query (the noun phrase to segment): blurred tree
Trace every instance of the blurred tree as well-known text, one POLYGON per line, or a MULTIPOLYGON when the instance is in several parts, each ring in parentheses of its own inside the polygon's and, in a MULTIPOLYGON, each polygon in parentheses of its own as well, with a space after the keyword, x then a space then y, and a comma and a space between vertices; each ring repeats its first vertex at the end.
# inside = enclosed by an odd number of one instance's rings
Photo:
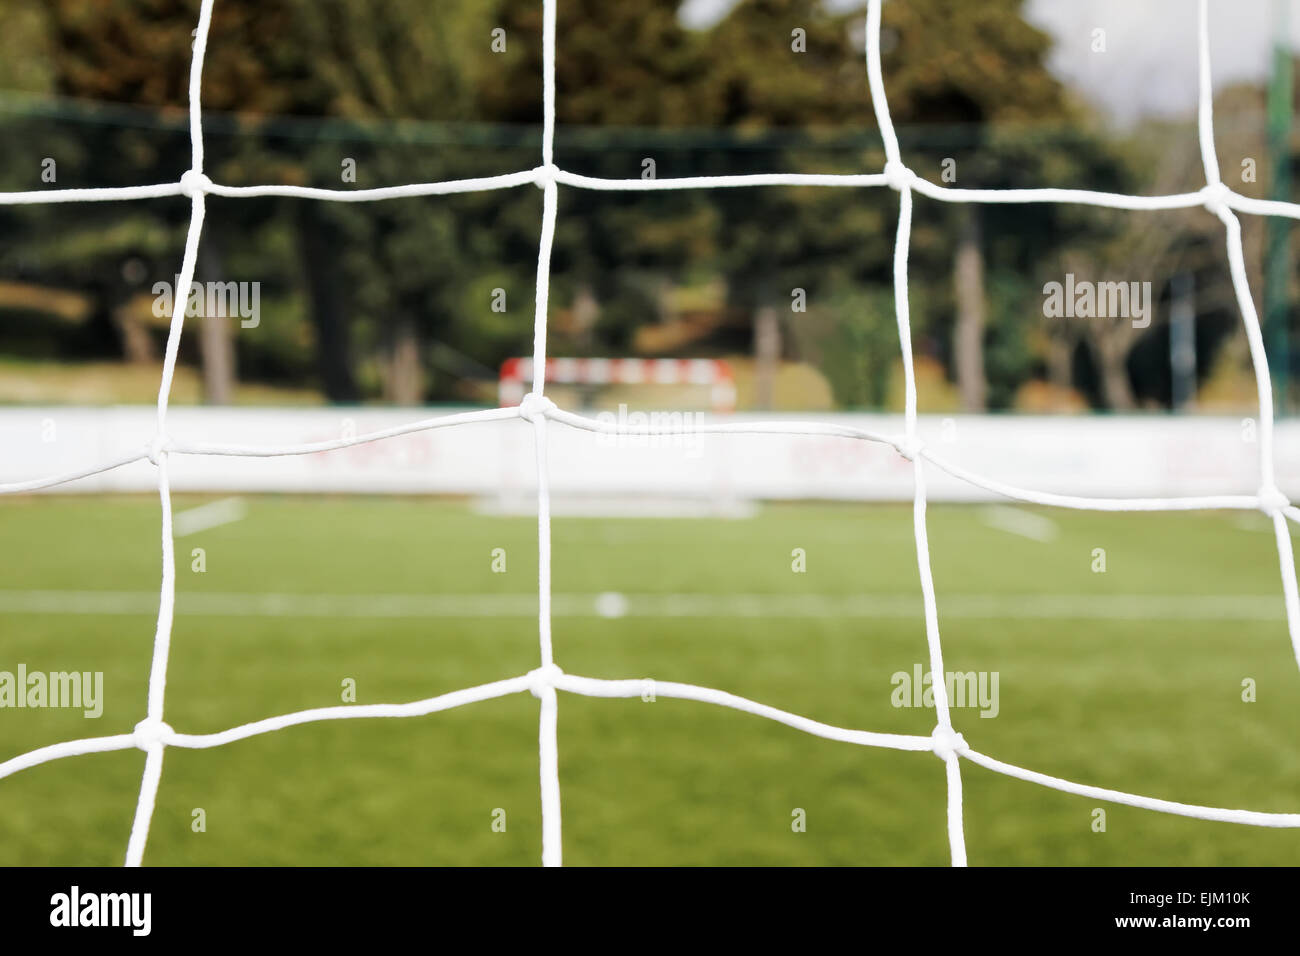
MULTIPOLYGON (((694 34, 675 25, 676 2, 657 0, 644 6, 566 3, 559 9, 557 75, 559 122, 611 126, 722 128, 735 131, 725 149, 657 150, 657 169, 667 175, 794 171, 860 172, 881 167, 880 148, 843 149, 845 132, 870 128, 872 112, 865 78, 861 11, 831 13, 817 0, 756 0, 736 5, 714 28, 694 34)), ((913 0, 885 5, 885 71, 892 115, 904 133, 908 162, 933 180, 954 150, 934 141, 935 127, 959 130, 946 136, 963 149, 958 186, 1009 186, 1078 180, 1114 189, 1123 183, 1123 166, 1079 126, 1080 116, 1045 66, 1050 38, 1020 18, 1021 0, 972 4, 949 0, 913 0), (997 141, 995 124, 1053 123, 1065 133, 1027 143, 997 141)), ((632 197, 579 196, 572 207, 621 206, 637 213, 613 230, 566 243, 580 275, 628 277, 646 235, 669 237, 682 249, 687 235, 723 271, 730 306, 766 334, 754 338, 771 346, 777 315, 800 321, 789 309, 796 288, 815 301, 837 283, 888 284, 894 217, 880 193, 856 192, 851 203, 839 191, 764 189, 712 190, 702 211, 697 196, 658 194, 648 213, 632 197)), ((989 392, 983 352, 992 339, 1023 337, 1025 329, 985 322, 984 269, 1019 269, 1079 232, 1054 206, 1019 207, 1009 212, 954 205, 918 219, 913 257, 929 272, 946 256, 954 277, 951 297, 934 296, 931 314, 917 313, 912 322, 950 341, 950 363, 968 408, 983 408, 989 392), (998 259, 987 263, 980 234, 998 230, 998 259)), ((516 120, 540 122, 540 48, 494 78, 488 98, 516 120)), ((521 0, 503 7, 510 34, 540 30, 539 5, 521 0)), ((625 154, 584 158, 587 173, 619 177, 637 174, 625 154)), ((1028 372, 1025 352, 1002 348, 1002 361, 1016 353, 1020 364, 999 369, 1022 376, 1028 372)), ((640 266, 660 270, 670 262, 667 250, 640 266)), ((648 309, 628 314, 629 326, 652 320, 648 309)), ((1009 403, 1014 388, 998 387, 993 395, 1009 403)), ((874 318, 893 328, 892 309, 874 318)))
MULTIPOLYGON (((275 134, 273 118, 284 115, 334 117, 346 121, 463 119, 472 109, 475 76, 468 34, 487 36, 482 5, 467 2, 440 4, 435 22, 425 4, 396 0, 379 8, 338 0, 225 0, 215 6, 203 79, 204 106, 210 120, 231 113, 235 135, 225 146, 209 132, 209 172, 219 179, 339 184, 339 142, 290 143, 275 134)), ((415 288, 432 277, 455 276, 458 245, 442 211, 440 225, 414 212, 377 207, 369 228, 363 222, 369 211, 308 202, 224 203, 224 216, 208 215, 198 280, 219 278, 231 242, 245 243, 288 212, 297 224, 300 253, 295 262, 262 262, 262 269, 302 269, 319 356, 318 369, 325 393, 336 401, 357 399, 350 345, 358 319, 380 325, 392 357, 403 356, 407 364, 391 377, 402 384, 394 398, 419 401, 418 339, 444 302, 447 282, 432 290, 415 288), (346 238, 360 234, 379 244, 362 258, 344 247, 346 238), (420 250, 419 268, 412 268, 412 250, 420 250), (359 302, 367 306, 364 316, 353 313, 359 302)), ((113 4, 55 0, 47 5, 53 92, 74 98, 149 107, 174 120, 172 133, 125 128, 109 129, 90 157, 72 167, 96 185, 174 180, 189 163, 183 131, 193 30, 198 3, 178 0, 126 0, 113 4)), ((220 316, 205 316, 199 340, 209 400, 228 398, 235 367, 231 323, 220 316)), ((140 249, 99 244, 96 261, 83 261, 78 285, 93 285, 110 305, 131 292, 120 279, 122 261, 141 259, 140 249)), ((361 132, 364 155, 350 157, 362 166, 364 182, 384 182, 386 152, 361 132)), ((118 206, 90 210, 80 227, 107 238, 124 232, 105 228, 109 214, 116 223, 142 213, 118 206)), ((446 179, 460 172, 453 162, 426 162, 421 176, 403 175, 393 181, 446 179)), ((168 219, 182 229, 189 209, 177 202, 168 219)), ((150 276, 163 264, 147 257, 150 276)), ((166 276, 176 269, 168 250, 166 276)))
MULTIPOLYGON (((44 6, 51 93, 77 100, 151 108, 163 122, 128 122, 91 124, 89 137, 59 144, 64 174, 57 185, 122 185, 175 180, 188 165, 189 152, 184 121, 196 4, 171 0, 133 0, 90 4, 67 0, 52 0, 44 6)), ((83 206, 76 228, 82 253, 73 277, 63 276, 61 282, 92 291, 99 305, 95 314, 116 317, 128 354, 146 355, 126 301, 150 288, 154 280, 173 281, 177 270, 174 243, 188 221, 188 203, 168 200, 160 218, 170 238, 159 237, 159 209, 113 204, 83 206)), ((239 106, 275 110, 284 105, 264 66, 240 45, 213 43, 204 84, 205 105, 220 111, 239 106)), ((220 403, 231 400, 236 367, 231 316, 204 315, 200 321, 199 345, 207 400, 220 403)), ((224 280, 223 251, 232 238, 212 219, 205 230, 196 281, 224 280)), ((214 14, 213 37, 247 31, 247 4, 220 3, 214 14)), ((49 211, 38 206, 21 213, 29 218, 31 234, 51 236, 49 211)), ((185 290, 174 290, 176 300, 183 303, 185 290)), ((55 242, 76 241, 64 232, 55 242)))
MULTIPOLYGON (((717 112, 701 99, 700 78, 714 62, 696 34, 683 29, 676 19, 680 0, 646 0, 633 4, 610 4, 592 0, 567 0, 557 8, 556 108, 557 116, 556 163, 586 175, 618 179, 679 175, 691 149, 676 145, 682 130, 712 126, 717 112)), ((582 306, 555 327, 557 347, 574 352, 629 348, 638 327, 661 320, 663 291, 690 265, 709 261, 715 250, 714 211, 708 197, 694 191, 646 194, 566 190, 562 194, 553 263, 556 291, 582 306)), ((494 17, 507 38, 508 50, 482 78, 479 97, 482 113, 514 123, 542 124, 542 4, 526 0, 502 0, 494 17)))
MULTIPOLYGON (((542 104, 541 4, 533 0, 448 0, 434 8, 420 0, 220 0, 215 9, 203 87, 210 174, 226 183, 283 182, 347 188, 339 163, 354 161, 357 187, 482 175, 535 165, 542 104)), ((558 7, 557 163, 574 171, 614 178, 683 175, 779 171, 872 172, 883 163, 865 79, 861 10, 834 13, 815 0, 747 0, 707 30, 687 30, 677 21, 678 0, 618 4, 567 0, 558 7)), ((635 348, 639 330, 663 320, 666 289, 723 275, 729 309, 696 348, 733 349, 762 339, 767 350, 828 355, 845 345, 824 319, 834 309, 856 340, 892 351, 831 375, 882 374, 898 355, 889 291, 896 204, 887 191, 755 188, 639 194, 562 189, 554 261, 552 336, 557 353, 635 348), (807 296, 809 314, 790 312, 795 288, 807 296)), ((349 402, 383 387, 393 401, 455 397, 454 381, 434 371, 435 359, 469 352, 488 365, 527 344, 531 317, 494 313, 486 305, 499 288, 515 303, 531 301, 540 196, 525 191, 361 204, 289 200, 209 201, 203 272, 250 269, 309 319, 319 382, 329 398, 349 402), (380 356, 383 374, 371 375, 369 355, 380 356)), ((1131 181, 1123 162, 1095 135, 1045 67, 1049 38, 1020 18, 1021 0, 908 0, 884 5, 885 83, 908 165, 935 182, 953 161, 958 187, 1084 183, 1097 189, 1122 189, 1131 181)), ((943 358, 969 409, 1010 405, 1018 385, 1046 359, 1025 343, 1045 341, 1028 278, 1055 252, 1104 233, 1095 223, 1054 205, 960 207, 918 199, 911 254, 917 272, 952 276, 912 302, 917 346, 943 358)), ((61 148, 76 185, 175 180, 187 165, 185 99, 196 0, 6 1, 45 17, 44 48, 4 70, 66 97, 144 109, 61 148)), ((149 275, 172 275, 189 206, 161 200, 145 215, 121 203, 87 208, 75 235, 52 236, 40 207, 0 210, 11 235, 50 236, 48 260, 68 263, 56 281, 94 292, 104 328, 111 328, 142 261, 149 275)), ((209 370, 267 364, 266 340, 213 326, 199 340, 209 370)), ((880 382, 835 387, 844 403, 885 394, 880 382)), ((4 136, 6 157, 33 144, 4 136)), ((221 376, 214 371, 209 394, 221 394, 221 376)))
MULTIPOLYGON (((1121 189, 1127 182, 1124 165, 1088 128, 1087 118, 1046 66, 1052 39, 1022 18, 1023 0, 993 0, 975 5, 954 0, 911 0, 885 5, 882 30, 883 63, 892 116, 902 126, 924 130, 942 126, 951 145, 911 143, 903 130, 905 159, 918 173, 943 184, 967 188, 1011 188, 1078 183, 1097 189, 1121 189)), ((942 236, 923 226, 917 229, 914 258, 921 268, 937 268, 936 255, 950 256, 952 274, 951 297, 929 321, 950 344, 949 363, 966 411, 983 410, 991 400, 1005 408, 1015 390, 1006 386, 1005 375, 1024 378, 1026 351, 1013 345, 1033 336, 1033 327, 1006 319, 1017 314, 1035 316, 1038 309, 996 313, 991 325, 989 304, 1005 308, 1013 303, 1005 298, 990 299, 987 287, 1011 288, 1003 278, 986 281, 987 270, 1019 272, 1084 229, 1063 206, 1044 204, 1013 206, 954 205, 937 213, 942 236), (1002 381, 990 384, 987 349, 995 349, 1002 381), (1012 355, 1020 356, 1013 366, 1005 364, 1012 355)))

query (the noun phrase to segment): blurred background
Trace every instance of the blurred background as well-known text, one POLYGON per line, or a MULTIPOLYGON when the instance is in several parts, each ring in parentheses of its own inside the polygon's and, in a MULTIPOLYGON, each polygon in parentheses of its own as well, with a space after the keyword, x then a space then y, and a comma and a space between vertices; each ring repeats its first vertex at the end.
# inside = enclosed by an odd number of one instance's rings
MULTIPOLYGON (((997 685, 998 701, 954 706, 954 724, 981 753, 1067 779, 1191 804, 1297 812, 1299 681, 1282 599, 1275 528, 1260 512, 1105 513, 1017 506, 927 467, 929 543, 947 668, 997 685)), ((170 455, 178 574, 166 717, 180 732, 209 733, 303 708, 413 701, 526 672, 538 666, 536 474, 532 428, 516 419, 419 432, 320 454, 269 459, 170 455)), ((887 446, 830 436, 698 435, 690 418, 667 447, 612 447, 577 429, 550 428, 555 659, 570 674, 693 682, 843 727, 929 735, 934 708, 895 691, 929 666, 916 559, 912 465, 887 446)), ((1139 213, 1063 205, 957 205, 916 198, 910 261, 911 320, 923 438, 965 469, 1023 487, 1098 496, 1252 493, 1259 487, 1256 384, 1228 271, 1223 224, 1203 208, 1139 213), (1150 283, 1150 322, 1045 316, 1045 284, 1085 281, 1150 283)), ((461 408, 497 405, 509 359, 530 354, 542 193, 529 185, 495 192, 360 203, 208 197, 195 280, 257 296, 186 317, 167 430, 181 440, 273 445, 351 437, 461 408)), ((689 360, 734 385, 734 412, 900 432, 903 387, 891 276, 899 198, 890 189, 760 188, 623 193, 561 188, 552 267, 549 356, 689 360)), ((219 184, 368 188, 525 171, 540 164, 542 91, 540 0, 216 0, 202 83, 207 173, 219 184)), ((1196 5, 1184 0, 886 0, 882 34, 885 84, 907 164, 928 181, 958 187, 1071 187, 1141 194, 1193 192, 1204 184, 1196 133, 1196 5)), ((885 161, 865 79, 863 3, 802 0, 559 0, 556 163, 591 177, 878 172, 885 161)), ((564 693, 558 711, 567 864, 947 864, 944 768, 929 755, 847 746, 721 707, 676 700, 597 700, 564 693)), ((203 751, 168 748, 146 864, 536 864, 540 847, 536 700, 520 694, 413 720, 325 720, 203 751)), ((64 473, 135 453, 152 439, 164 342, 191 204, 182 196, 132 202, 0 206, 0 482, 64 473)), ((58 741, 130 731, 144 714, 159 597, 158 469, 140 461, 42 494, 0 496, 0 671, 103 673, 102 717, 55 707, 0 710, 0 761, 58 741)), ((186 87, 198 0, 0 0, 0 191, 174 183, 189 166, 186 87)), ((1220 824, 1102 804, 963 764, 964 819, 972 864, 1288 864, 1300 855, 1300 832, 1220 824)), ((1210 0, 1216 137, 1223 179, 1243 196, 1294 200, 1297 3, 1210 0)), ((120 864, 145 756, 132 750, 52 761, 0 780, 0 864, 120 864)), ((1278 485, 1300 496, 1295 254, 1287 220, 1242 215, 1246 267, 1264 328, 1276 397, 1278 485)), ((732 410, 712 386, 677 384, 548 387, 563 407, 732 410)))
MULTIPOLYGON (((252 329, 215 314, 186 327, 175 394, 178 404, 494 403, 501 361, 529 351, 540 193, 522 188, 492 193, 360 204, 210 198, 196 280, 260 283, 261 321, 252 329)), ((1139 214, 1075 207, 950 205, 919 199, 912 248, 912 312, 922 411, 1247 412, 1255 405, 1252 373, 1227 270, 1220 223, 1201 209, 1139 214), (1071 273, 1097 281, 1151 281, 1151 325, 1043 317, 1043 285, 1071 273)), ((725 358, 734 368, 739 410, 898 409, 903 396, 889 277, 897 199, 888 190, 752 189, 634 194, 562 189, 552 282, 551 355, 725 358)), ((208 173, 218 182, 358 188, 496 174, 535 167, 540 150, 540 7, 530 0, 385 1, 226 0, 216 5, 203 84, 208 173)), ((1204 184, 1195 139, 1195 20, 1174 0, 1143 4, 912 0, 884 5, 885 81, 906 160, 921 177, 960 187, 1072 186, 1132 193, 1178 193, 1204 184)), ((868 172, 884 163, 865 79, 861 5, 791 0, 600 3, 575 0, 559 7, 557 163, 580 174, 618 178, 760 172, 868 172)), ((0 189, 21 190, 174 182, 188 165, 187 74, 196 3, 176 0, 2 0, 0 189)), ((180 197, 142 202, 0 208, 0 402, 103 404, 152 401, 167 318, 151 289, 178 271, 189 202, 180 197)), ((1216 38, 1216 132, 1225 178, 1243 195, 1292 199, 1293 17, 1284 2, 1244 0, 1234 33, 1216 38)), ((1293 409, 1295 259, 1285 222, 1245 216, 1246 254, 1282 412, 1293 409)))

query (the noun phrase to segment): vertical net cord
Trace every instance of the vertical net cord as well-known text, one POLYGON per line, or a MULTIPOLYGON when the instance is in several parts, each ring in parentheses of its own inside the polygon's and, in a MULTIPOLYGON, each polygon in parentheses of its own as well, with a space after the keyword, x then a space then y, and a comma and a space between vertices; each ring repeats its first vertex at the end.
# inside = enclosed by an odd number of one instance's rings
POLYGON ((161 777, 165 739, 169 730, 163 719, 167 670, 175 603, 175 565, 170 486, 168 474, 166 421, 170 390, 174 376, 189 290, 196 267, 197 251, 205 213, 205 195, 202 188, 203 148, 200 93, 202 69, 214 0, 203 0, 194 42, 189 81, 189 110, 192 166, 182 179, 192 205, 181 270, 177 281, 157 403, 157 432, 148 455, 157 468, 161 513, 162 574, 159 605, 148 691, 147 717, 134 728, 135 745, 146 751, 146 761, 124 864, 130 868, 141 865, 161 777))
POLYGON ((880 54, 881 0, 870 0, 867 18, 866 43, 867 72, 872 102, 886 154, 885 172, 891 186, 899 192, 900 205, 893 264, 896 317, 905 378, 905 454, 911 459, 914 471, 914 496, 913 519, 917 561, 922 593, 937 725, 934 731, 937 754, 944 760, 947 780, 947 825, 952 866, 965 866, 967 862, 962 815, 962 782, 957 748, 965 745, 952 726, 946 685, 935 592, 930 561, 926 517, 926 490, 923 462, 917 430, 917 395, 913 362, 907 270, 913 201, 910 175, 902 162, 900 147, 887 104, 880 54))
POLYGON ((1250 289, 1245 264, 1240 220, 1227 204, 1228 187, 1222 182, 1214 141, 1213 98, 1209 31, 1208 0, 1198 0, 1198 52, 1199 74, 1198 133, 1207 192, 1211 197, 1206 206, 1224 223, 1231 279, 1243 322, 1256 382, 1260 418, 1258 432, 1260 483, 1258 495, 1261 507, 1272 521, 1279 560, 1288 629, 1296 662, 1300 667, 1300 597, 1289 530, 1284 510, 1286 500, 1277 486, 1274 456, 1274 415, 1272 382, 1259 318, 1250 289))
POLYGON ((532 394, 526 398, 526 417, 531 419, 534 431, 538 489, 538 627, 541 665, 535 676, 532 691, 540 700, 539 733, 539 766, 542 826, 542 866, 560 866, 562 862, 562 826, 557 741, 558 703, 554 683, 559 671, 554 663, 551 632, 551 539, 546 407, 549 403, 544 398, 551 257, 557 215, 558 195, 553 154, 555 112, 556 0, 543 0, 543 104, 544 116, 541 169, 537 180, 543 191, 543 211, 536 281, 532 394))

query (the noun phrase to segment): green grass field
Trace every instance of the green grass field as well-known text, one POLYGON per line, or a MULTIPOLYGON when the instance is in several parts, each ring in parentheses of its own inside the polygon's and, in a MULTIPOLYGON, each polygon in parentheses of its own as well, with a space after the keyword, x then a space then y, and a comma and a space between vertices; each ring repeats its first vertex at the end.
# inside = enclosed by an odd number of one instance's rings
MULTIPOLYGON (((1190 803, 1300 812, 1300 681, 1287 634, 1273 539, 1262 515, 1115 515, 1041 511, 1059 530, 1047 543, 990 527, 982 507, 931 505, 929 526, 947 670, 999 673, 999 715, 957 708, 953 720, 974 748, 1002 760, 1076 781, 1190 803), (1094 548, 1106 549, 1106 573, 1093 573, 1094 548), (1256 681, 1257 701, 1242 702, 1244 678, 1256 681)), ((465 503, 407 498, 250 498, 245 519, 178 540, 178 600, 165 717, 179 732, 208 733, 287 711, 340 704, 342 681, 355 679, 359 703, 404 702, 523 673, 537 665, 536 623, 526 597, 536 591, 536 522, 477 514, 465 503), (384 597, 474 595, 453 617, 434 599, 384 597), (506 549, 506 573, 492 572, 492 549, 506 549), (204 548, 206 572, 191 571, 191 549, 204 548), (333 596, 314 609, 308 595, 333 596)), ((598 678, 654 678, 708 685, 845 728, 929 734, 934 710, 893 706, 891 674, 928 664, 909 506, 766 505, 751 520, 557 519, 554 526, 555 651, 565 671, 598 678), (630 614, 608 619, 586 611, 601 591, 627 595, 630 614), (792 548, 806 550, 807 573, 792 573, 792 548)), ((566 864, 947 864, 943 765, 934 756, 838 744, 729 709, 682 700, 591 699, 561 693, 558 725, 566 864), (792 832, 794 809, 806 811, 806 832, 792 832)), ((424 717, 308 724, 205 751, 168 749, 145 864, 537 864, 540 856, 536 699, 525 693, 424 717), (207 830, 193 832, 194 809, 203 808, 207 830), (505 833, 492 829, 496 810, 505 811, 505 833)), ((0 669, 104 671, 104 715, 95 721, 69 710, 0 709, 0 761, 61 739, 128 732, 144 714, 159 566, 156 499, 47 496, 0 500, 0 669), (119 613, 99 613, 87 592, 121 592, 119 613)), ((1300 860, 1300 832, 1205 822, 1110 805, 1009 779, 964 762, 965 826, 972 865, 1291 864, 1300 860), (1106 832, 1093 832, 1095 806, 1106 809, 1106 832)), ((59 760, 0 779, 0 864, 121 864, 145 755, 133 750, 59 760)), ((178 511, 204 500, 178 497, 178 511)))

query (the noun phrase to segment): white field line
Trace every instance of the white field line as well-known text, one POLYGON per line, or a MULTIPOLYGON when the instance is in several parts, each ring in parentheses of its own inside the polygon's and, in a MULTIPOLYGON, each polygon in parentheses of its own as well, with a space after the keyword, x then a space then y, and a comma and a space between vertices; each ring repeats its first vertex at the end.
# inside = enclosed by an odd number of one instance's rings
POLYGON ((991 505, 980 510, 980 519, 986 526, 1040 542, 1050 542, 1059 536, 1059 527, 1056 522, 1045 516, 1031 511, 1006 505, 991 505))
MULTIPOLYGON (((637 496, 568 496, 552 499, 551 515, 558 517, 597 518, 646 518, 679 519, 708 518, 747 519, 755 517, 759 510, 759 503, 752 500, 637 496)), ((488 516, 525 517, 536 515, 536 501, 526 495, 502 495, 480 498, 472 506, 475 513, 488 516)))
MULTIPOLYGON (((922 610, 918 594, 810 595, 739 594, 618 594, 598 594, 557 593, 553 597, 553 614, 564 617, 721 618, 918 618, 922 610)), ((184 616, 339 618, 531 618, 537 614, 537 594, 357 594, 215 593, 179 592, 176 611, 184 616)), ((939 602, 945 616, 967 619, 1188 620, 1284 621, 1284 608, 1278 595, 947 595, 939 602)), ((157 595, 146 591, 0 590, 0 614, 99 615, 151 615, 157 612, 157 595)))
MULTIPOLYGON (((1273 524, 1268 518, 1261 514, 1242 513, 1231 523, 1236 530, 1254 533, 1263 533, 1271 536, 1275 535, 1275 528, 1273 524)), ((1300 530, 1300 526, 1293 521, 1290 525, 1290 532, 1292 537, 1296 537, 1300 530)))
POLYGON ((173 520, 174 537, 179 538, 243 519, 247 512, 247 505, 244 499, 237 497, 230 497, 215 501, 175 514, 173 520))

